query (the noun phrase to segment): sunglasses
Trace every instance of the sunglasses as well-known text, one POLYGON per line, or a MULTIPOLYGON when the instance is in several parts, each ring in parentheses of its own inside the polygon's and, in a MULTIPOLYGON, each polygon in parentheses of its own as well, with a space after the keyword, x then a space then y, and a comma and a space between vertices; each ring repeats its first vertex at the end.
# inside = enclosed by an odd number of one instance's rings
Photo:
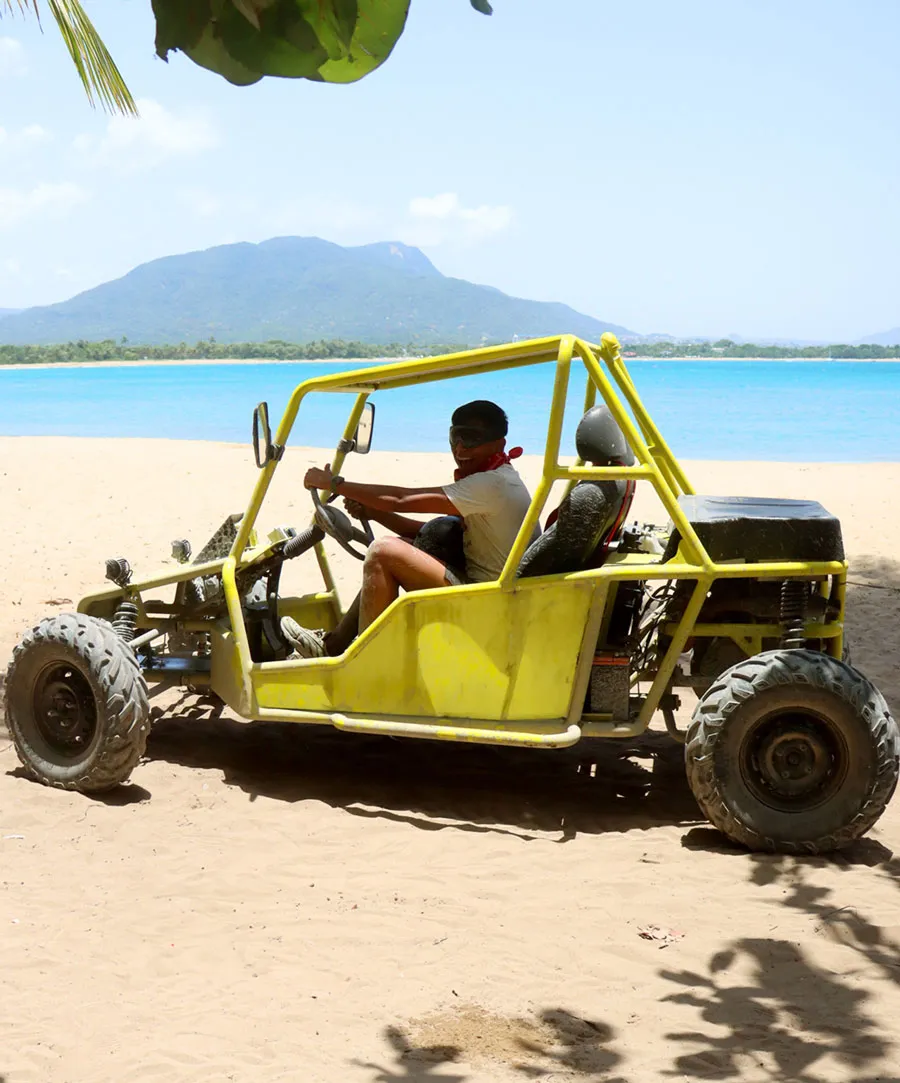
POLYGON ((455 425, 450 427, 449 434, 449 440, 451 448, 461 445, 464 449, 472 449, 494 441, 498 437, 493 437, 482 429, 476 427, 455 425))

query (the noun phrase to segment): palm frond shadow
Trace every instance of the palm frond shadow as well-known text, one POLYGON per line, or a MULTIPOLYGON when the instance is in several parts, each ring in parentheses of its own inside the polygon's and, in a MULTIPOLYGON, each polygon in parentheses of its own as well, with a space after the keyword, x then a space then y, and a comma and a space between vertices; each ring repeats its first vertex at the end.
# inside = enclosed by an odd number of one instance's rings
POLYGON ((860 970, 900 987, 900 943, 856 906, 840 906, 832 888, 811 882, 811 872, 826 865, 858 880, 871 874, 900 886, 900 862, 881 843, 864 839, 836 858, 797 858, 780 855, 742 855, 750 864, 750 883, 756 887, 781 886, 784 894, 778 905, 809 916, 809 934, 847 947, 846 964, 842 969, 818 964, 804 943, 784 938, 739 938, 710 958, 706 972, 664 971, 663 976, 679 988, 666 999, 693 1009, 711 1029, 671 1033, 667 1038, 693 1048, 676 1056, 671 1074, 680 1077, 725 1080, 742 1078, 749 1064, 772 1063, 773 1076, 786 1083, 819 1083, 828 1058, 842 1065, 847 1077, 861 1082, 868 1069, 873 1079, 889 1082, 877 1069, 898 1059, 896 1035, 873 1011, 882 1004, 871 984, 858 982, 860 970))
POLYGON ((384 1032, 385 1041, 393 1053, 394 1063, 390 1066, 356 1060, 350 1061, 353 1066, 371 1071, 371 1083, 443 1083, 463 1083, 470 1078, 469 1074, 449 1073, 443 1070, 445 1066, 458 1060, 462 1053, 458 1047, 433 1045, 427 1046, 416 1045, 402 1028, 395 1026, 387 1026, 384 1032))

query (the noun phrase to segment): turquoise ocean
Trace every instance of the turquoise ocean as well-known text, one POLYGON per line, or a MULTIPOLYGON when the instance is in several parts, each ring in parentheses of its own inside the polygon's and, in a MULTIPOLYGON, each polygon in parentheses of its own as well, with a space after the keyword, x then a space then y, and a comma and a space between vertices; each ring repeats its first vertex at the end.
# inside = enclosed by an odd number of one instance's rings
MULTIPOLYGON (((682 458, 725 460, 817 461, 900 461, 900 362, 680 361, 631 361, 628 367, 643 399, 674 452, 682 458)), ((0 435, 47 436, 153 437, 235 442, 249 441, 252 408, 260 400, 268 401, 273 422, 280 416, 295 385, 313 376, 363 366, 359 363, 284 363, 272 364, 184 365, 33 369, 0 368, 0 435)), ((476 397, 499 401, 510 416, 510 445, 522 445, 527 453, 542 452, 554 366, 544 365, 376 394, 375 449, 402 451, 445 451, 449 416, 455 406, 476 397)), ((290 443, 333 448, 351 403, 346 395, 322 394, 306 398, 290 443)), ((583 395, 582 373, 573 366, 572 392, 567 417, 564 452, 569 450, 583 395)))

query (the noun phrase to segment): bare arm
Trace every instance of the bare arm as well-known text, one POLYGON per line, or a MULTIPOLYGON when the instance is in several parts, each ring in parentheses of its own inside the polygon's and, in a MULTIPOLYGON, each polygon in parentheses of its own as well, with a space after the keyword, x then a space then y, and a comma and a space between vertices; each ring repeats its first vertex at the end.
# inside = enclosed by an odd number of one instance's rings
POLYGON ((345 502, 345 507, 348 513, 355 518, 359 518, 363 515, 370 520, 378 523, 401 537, 411 540, 416 537, 423 524, 419 521, 395 513, 381 512, 366 507, 357 501, 347 498, 345 502))
POLYGON ((340 495, 356 501, 373 511, 402 516, 405 513, 430 513, 458 515, 458 511, 446 496, 440 486, 430 486, 418 488, 408 488, 396 486, 386 486, 345 481, 337 486, 336 490, 340 495))
MULTIPOLYGON (((380 512, 395 514, 412 513, 431 513, 459 515, 458 511, 446 496, 440 486, 430 486, 414 488, 342 481, 333 491, 346 498, 354 500, 368 508, 380 512)), ((308 470, 304 479, 304 486, 309 489, 329 490, 332 486, 332 473, 329 463, 324 469, 313 467, 308 470)))

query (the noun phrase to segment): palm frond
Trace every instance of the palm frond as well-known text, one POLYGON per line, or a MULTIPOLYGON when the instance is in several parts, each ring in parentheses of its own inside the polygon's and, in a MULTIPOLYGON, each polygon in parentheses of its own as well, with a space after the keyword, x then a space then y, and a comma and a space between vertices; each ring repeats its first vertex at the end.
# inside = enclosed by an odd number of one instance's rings
MULTIPOLYGON (((136 105, 116 65, 99 35, 78 0, 48 0, 50 10, 57 24, 86 91, 89 100, 93 105, 97 98, 106 111, 137 115, 136 105)), ((19 4, 29 0, 17 0, 19 4)))
MULTIPOLYGON (((59 29, 91 104, 99 102, 106 111, 137 116, 137 107, 116 65, 92 23, 78 0, 47 0, 50 11, 59 29)), ((40 23, 39 0, 0 0, 0 11, 33 13, 40 23)))
POLYGON ((37 0, 0 0, 0 10, 4 9, 13 14, 17 8, 20 14, 24 14, 32 9, 36 17, 40 22, 40 15, 37 0))

